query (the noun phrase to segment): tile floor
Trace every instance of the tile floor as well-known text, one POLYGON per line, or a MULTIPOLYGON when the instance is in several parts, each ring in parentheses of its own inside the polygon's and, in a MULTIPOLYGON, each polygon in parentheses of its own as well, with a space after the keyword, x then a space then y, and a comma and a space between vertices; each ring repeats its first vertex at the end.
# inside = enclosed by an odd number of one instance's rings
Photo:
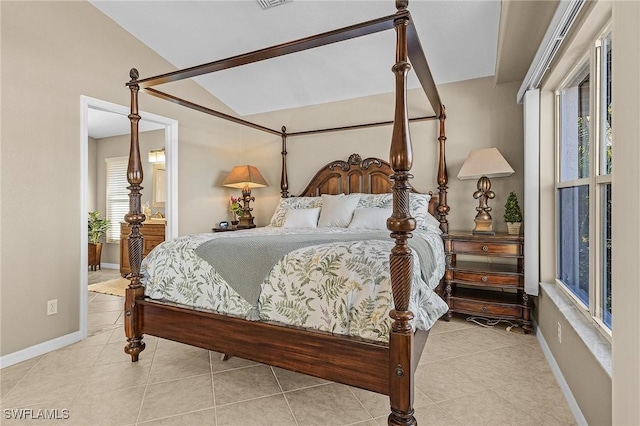
MULTIPOLYGON (((359 425, 365 426, 386 424, 389 400, 384 396, 237 358, 222 362, 216 353, 152 337, 144 337, 147 346, 138 363, 131 363, 128 356, 123 353, 124 335, 121 323, 122 298, 94 293, 89 293, 89 338, 67 347, 1 370, 2 424, 113 425, 359 425), (38 409, 57 410, 60 417, 68 410, 68 419, 18 421, 7 418, 7 408, 31 408, 34 416, 38 409)), ((575 421, 534 336, 522 334, 521 330, 506 331, 504 325, 486 329, 456 316, 450 323, 439 321, 433 328, 416 374, 415 415, 420 424, 451 425, 574 425, 575 421)))

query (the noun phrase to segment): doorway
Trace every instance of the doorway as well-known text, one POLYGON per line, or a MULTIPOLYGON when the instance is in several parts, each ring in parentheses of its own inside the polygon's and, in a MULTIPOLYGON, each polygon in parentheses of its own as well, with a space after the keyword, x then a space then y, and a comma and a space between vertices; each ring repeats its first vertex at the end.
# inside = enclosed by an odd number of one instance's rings
MULTIPOLYGON (((90 134, 99 135, 103 137, 122 135, 130 135, 129 108, 121 105, 81 95, 80 121, 81 125, 80 134, 80 174, 81 178, 80 193, 81 230, 80 251, 80 272, 79 295, 80 331, 81 339, 86 338, 88 333, 88 287, 87 246, 88 242, 86 217, 88 208, 92 202, 89 188, 96 183, 89 177, 89 154, 90 134)), ((177 120, 172 119, 141 111, 140 129, 141 133, 140 140, 144 138, 144 130, 164 130, 165 169, 164 180, 165 184, 164 195, 165 204, 164 209, 166 220, 165 239, 176 238, 178 230, 178 198, 177 175, 178 161, 177 157, 178 125, 177 120)), ((153 181, 151 174, 145 174, 144 183, 144 192, 152 191, 153 181)), ((148 154, 141 151, 141 155, 148 154)), ((126 152, 128 156, 128 144, 126 152)))

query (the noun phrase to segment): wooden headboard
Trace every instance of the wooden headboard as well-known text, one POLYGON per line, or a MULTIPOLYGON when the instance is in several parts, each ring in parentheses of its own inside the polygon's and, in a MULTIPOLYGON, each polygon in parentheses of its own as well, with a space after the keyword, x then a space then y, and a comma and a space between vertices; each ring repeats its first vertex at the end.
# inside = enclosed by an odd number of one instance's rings
MULTIPOLYGON (((350 155, 347 161, 340 160, 332 161, 321 168, 299 196, 318 196, 322 194, 340 194, 361 193, 374 194, 391 193, 393 184, 390 177, 394 172, 387 161, 377 158, 370 157, 363 160, 359 154, 354 153, 350 155)), ((430 192, 431 197, 428 211, 435 217, 439 198, 430 192)), ((417 193, 416 189, 411 186, 411 192, 417 193)))

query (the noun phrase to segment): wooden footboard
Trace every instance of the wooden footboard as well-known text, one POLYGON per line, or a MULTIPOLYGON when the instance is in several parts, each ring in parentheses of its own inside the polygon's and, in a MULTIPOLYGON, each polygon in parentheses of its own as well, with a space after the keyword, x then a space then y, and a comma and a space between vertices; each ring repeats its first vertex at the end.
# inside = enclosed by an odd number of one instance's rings
MULTIPOLYGON (((142 334, 153 335, 206 349, 263 363, 388 395, 389 378, 387 368, 371 368, 388 364, 389 350, 385 343, 376 342, 267 322, 251 322, 242 318, 197 310, 179 305, 146 299, 138 301, 138 313, 143 319, 142 334)), ((425 343, 428 332, 420 331, 416 337, 415 354, 416 366, 425 343)))

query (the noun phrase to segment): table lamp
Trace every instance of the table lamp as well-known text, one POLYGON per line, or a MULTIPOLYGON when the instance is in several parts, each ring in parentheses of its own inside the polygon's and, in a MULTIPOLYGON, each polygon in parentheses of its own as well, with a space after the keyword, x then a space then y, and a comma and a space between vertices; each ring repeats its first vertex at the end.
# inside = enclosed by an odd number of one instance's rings
POLYGON ((243 212, 239 219, 238 228, 253 228, 256 226, 253 222, 254 218, 251 213, 253 209, 249 207, 249 203, 256 200, 251 194, 251 188, 268 187, 267 183, 259 171, 255 166, 247 165, 234 166, 221 185, 227 187, 238 188, 242 189, 243 212))
POLYGON ((492 225, 492 218, 489 212, 493 209, 488 206, 488 199, 493 199, 495 194, 491 189, 491 182, 489 178, 502 177, 510 176, 514 171, 498 150, 496 147, 476 150, 471 151, 465 161, 457 177, 461 180, 478 179, 477 186, 477 191, 474 192, 473 197, 479 200, 479 206, 476 208, 477 214, 474 220, 476 226, 471 233, 482 235, 495 235, 492 225))

